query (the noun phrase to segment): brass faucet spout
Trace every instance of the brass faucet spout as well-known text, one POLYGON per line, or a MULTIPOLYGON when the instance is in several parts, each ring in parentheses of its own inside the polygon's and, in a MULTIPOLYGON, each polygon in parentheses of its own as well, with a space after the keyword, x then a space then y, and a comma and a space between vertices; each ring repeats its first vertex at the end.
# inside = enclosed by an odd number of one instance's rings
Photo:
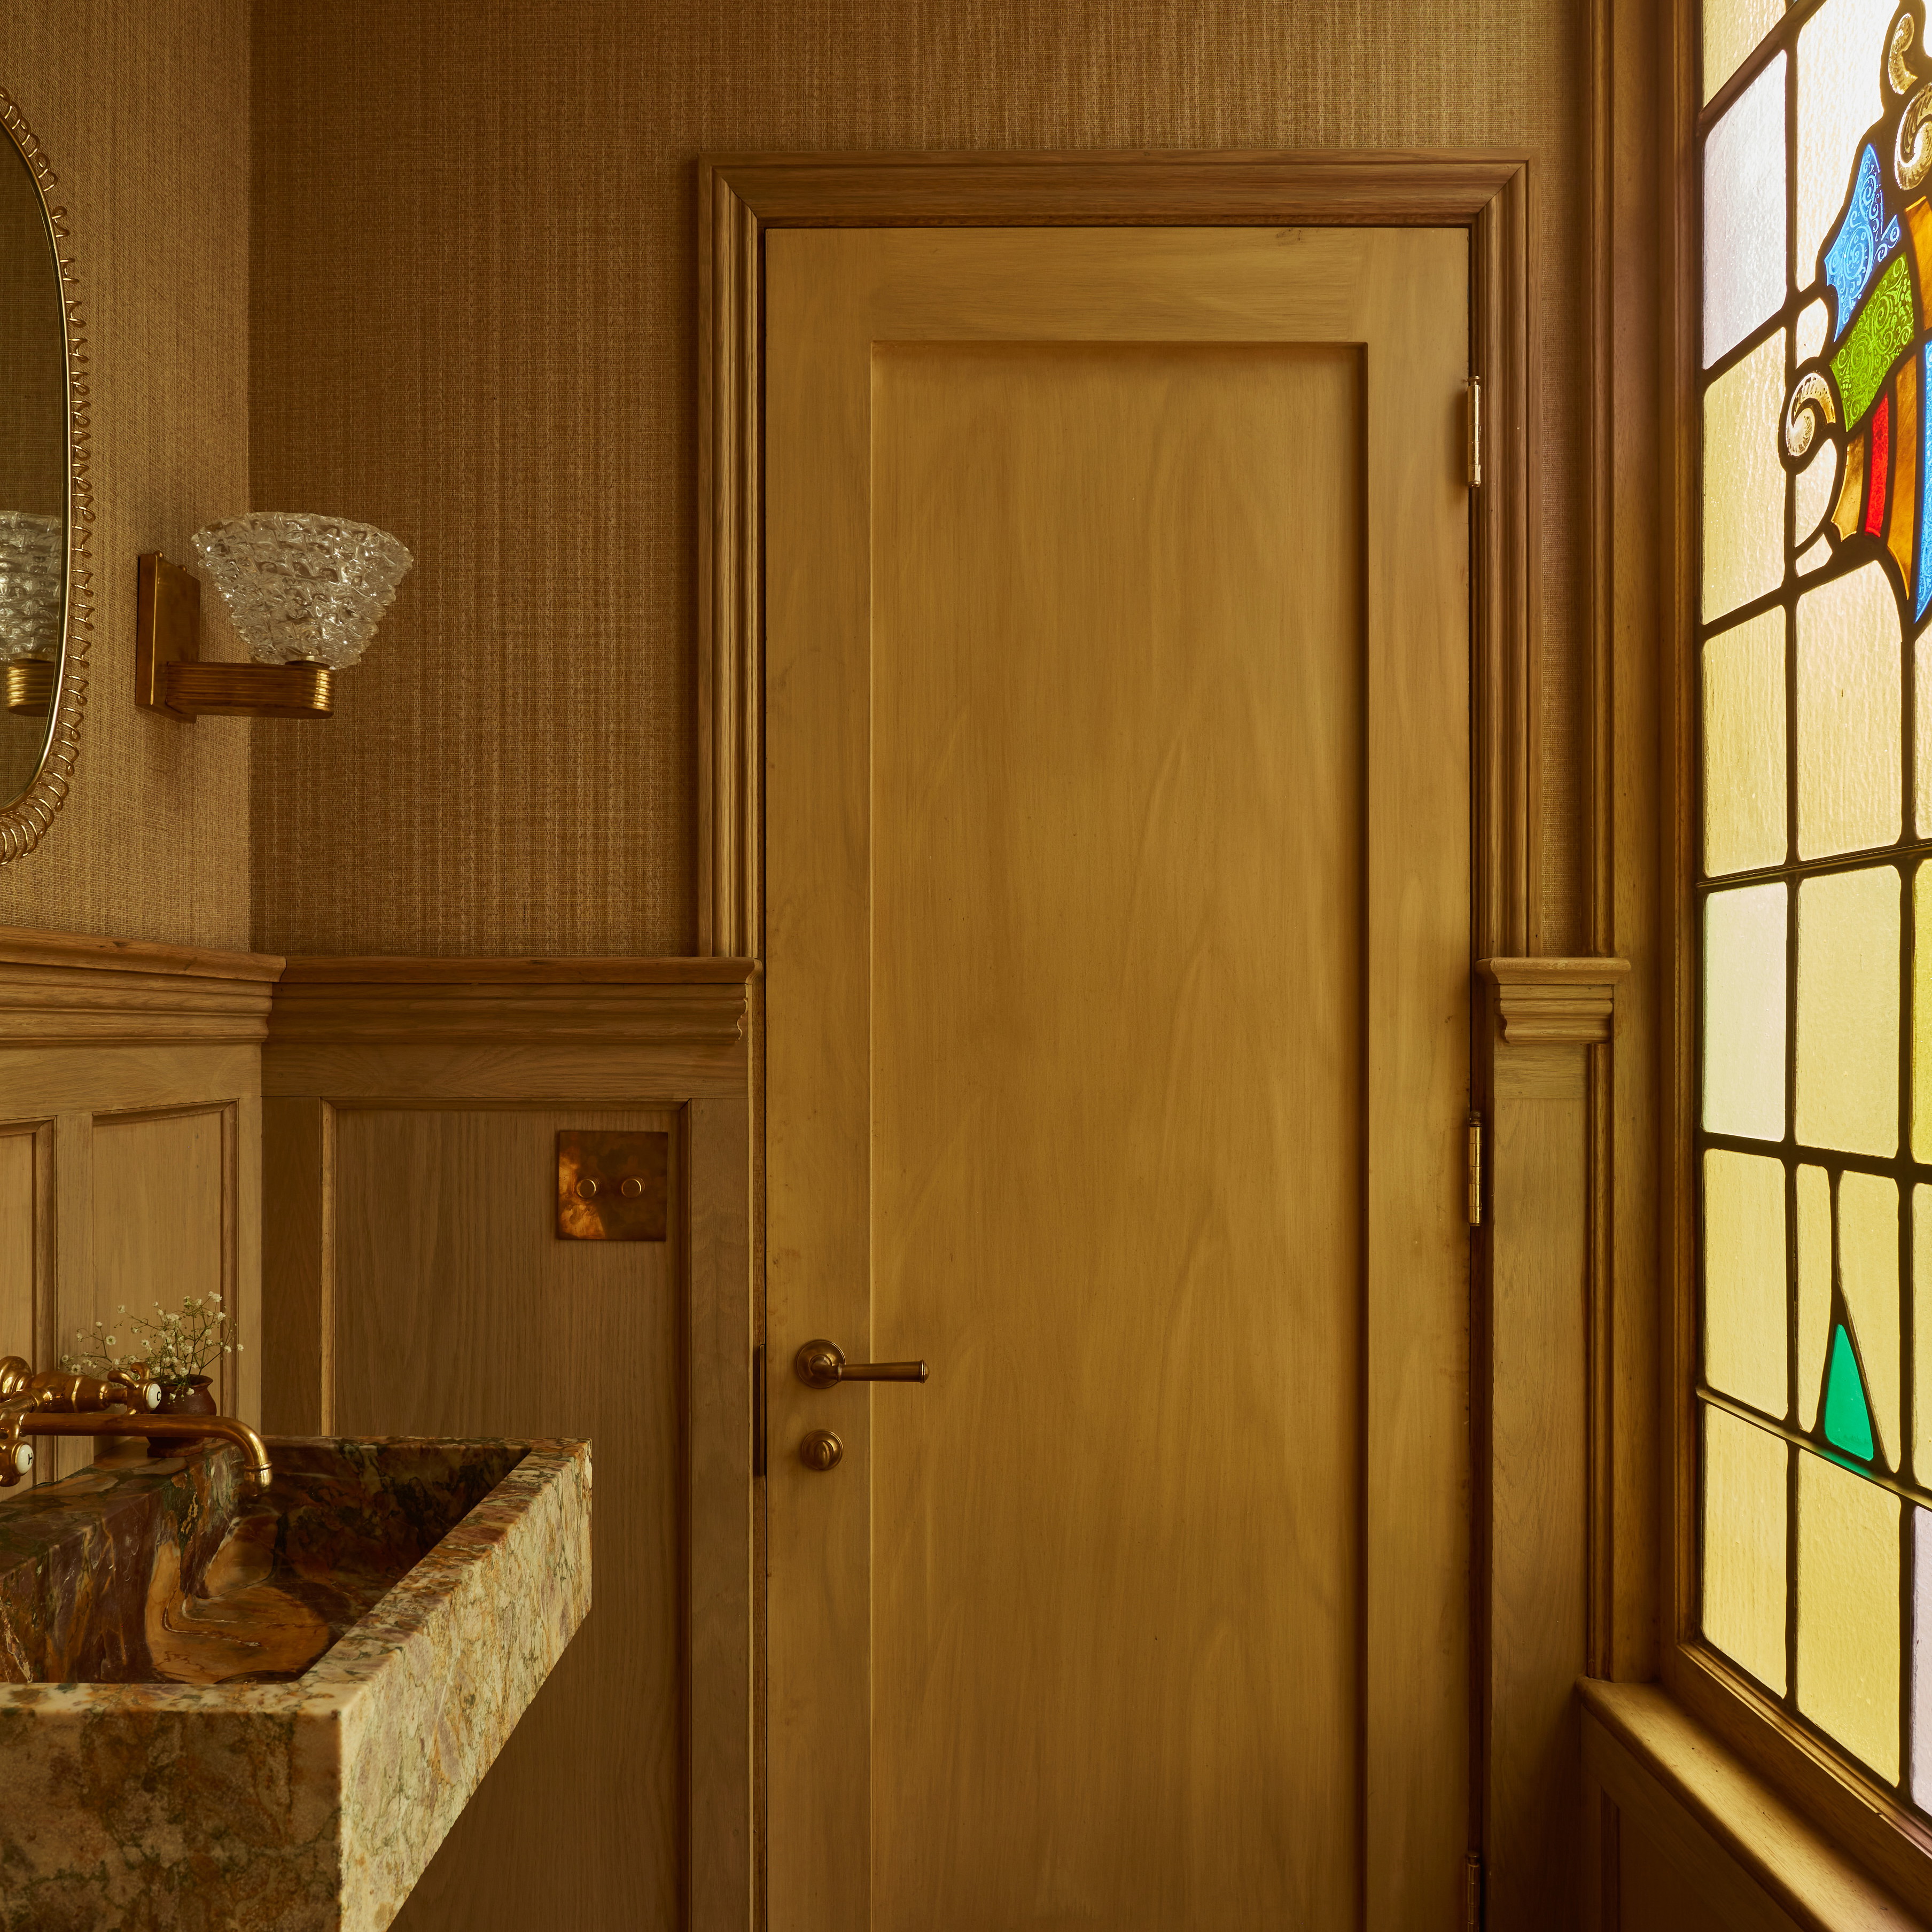
POLYGON ((245 1476, 257 1491, 267 1489, 272 1481, 272 1469, 266 1448, 260 1435, 250 1426, 232 1417, 56 1412, 36 1410, 22 1416, 22 1432, 28 1436, 136 1436, 151 1440, 193 1441, 214 1436, 230 1442, 242 1452, 245 1476))

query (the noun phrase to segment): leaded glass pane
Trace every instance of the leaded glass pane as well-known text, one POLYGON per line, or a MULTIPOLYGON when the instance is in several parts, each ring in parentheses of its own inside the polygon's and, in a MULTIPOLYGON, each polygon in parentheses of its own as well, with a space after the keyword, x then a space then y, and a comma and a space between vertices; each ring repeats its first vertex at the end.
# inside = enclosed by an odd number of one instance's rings
POLYGON ((1890 845, 1900 833, 1902 664, 1896 598, 1882 570, 1875 562, 1806 592, 1797 604, 1798 843, 1800 856, 1808 858, 1890 845))
POLYGON ((1796 1128, 1797 1141, 1805 1146, 1888 1156, 1898 1150, 1899 874, 1887 868, 1808 878, 1799 886, 1796 1067, 1796 1128))
POLYGON ((1705 152, 1705 262, 1704 360, 1707 364, 1718 360, 1784 305, 1786 295, 1785 58, 1780 54, 1732 105, 1709 135, 1705 152))
POLYGON ((1775 443, 1786 376, 1785 332, 1780 329, 1719 376, 1706 392, 1704 418, 1703 610, 1706 619, 1714 620, 1778 587, 1784 574, 1785 477, 1775 443))
POLYGON ((1780 863, 1786 853, 1785 614, 1777 608, 1710 639, 1704 650, 1706 871, 1713 876, 1780 863))
POLYGON ((1706 947, 1704 1126, 1712 1131, 1768 1141, 1781 1139, 1784 1130, 1787 889, 1782 883, 1711 894, 1706 903, 1706 947))
POLYGON ((1865 1393, 1876 1430, 1879 1460, 1887 1467, 1898 1467, 1902 1444, 1898 1198, 1896 1184, 1889 1178, 1852 1170, 1842 1174, 1839 1187, 1839 1244, 1841 1285, 1851 1334, 1856 1340, 1865 1393))
POLYGON ((1708 1640, 1774 1691, 1782 1694, 1786 1688, 1786 1510, 1788 1448, 1780 1439, 1713 1406, 1703 1406, 1705 1458, 1702 1532, 1704 1552, 1702 1628, 1708 1640))
POLYGON ((1784 14, 1784 0, 1708 0, 1702 13, 1702 93, 1706 101, 1714 95, 1784 14))
POLYGON ((1823 1168, 1806 1163, 1798 1167, 1796 1181, 1798 1290, 1797 1405, 1799 1426, 1808 1433, 1817 1426, 1824 1382, 1832 1302, 1832 1235, 1829 1178, 1823 1168))
POLYGON ((1709 1384, 1775 1418, 1784 1416, 1789 1398, 1784 1169, 1778 1160, 1714 1148, 1705 1156, 1704 1321, 1705 1376, 1709 1384))
POLYGON ((1900 1538, 1901 1505, 1896 1496, 1816 1453, 1798 1452, 1796 1697, 1799 1709, 1889 1782, 1899 1772, 1900 1538))

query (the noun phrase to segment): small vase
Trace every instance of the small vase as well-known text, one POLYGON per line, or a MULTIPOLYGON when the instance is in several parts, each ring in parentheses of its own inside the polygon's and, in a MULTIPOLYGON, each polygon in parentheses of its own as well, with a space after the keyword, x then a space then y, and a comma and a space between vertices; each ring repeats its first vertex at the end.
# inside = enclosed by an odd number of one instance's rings
MULTIPOLYGON (((218 1406, 211 1391, 211 1378, 198 1375, 188 1378, 185 1389, 166 1390, 155 1413, 170 1415, 213 1415, 219 1413, 218 1406)), ((208 1438, 169 1437, 149 1438, 149 1457, 180 1455, 200 1448, 208 1438)))

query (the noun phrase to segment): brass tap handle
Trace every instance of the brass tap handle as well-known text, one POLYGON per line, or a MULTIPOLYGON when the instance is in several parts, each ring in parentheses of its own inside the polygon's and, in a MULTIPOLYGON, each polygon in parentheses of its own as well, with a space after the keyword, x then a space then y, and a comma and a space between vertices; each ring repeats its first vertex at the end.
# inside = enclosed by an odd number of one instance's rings
POLYGON ((888 1363, 849 1363, 836 1345, 821 1338, 804 1343, 795 1358, 795 1369, 800 1379, 810 1387, 826 1390, 843 1382, 894 1382, 923 1384, 929 1378, 928 1365, 923 1360, 888 1363))
POLYGON ((35 1372, 22 1358, 11 1356, 0 1358, 0 1401, 29 1397, 32 1407, 52 1412, 95 1412, 123 1406, 149 1412, 158 1408, 162 1396, 159 1383, 148 1378, 144 1364, 132 1364, 101 1380, 67 1372, 35 1372))

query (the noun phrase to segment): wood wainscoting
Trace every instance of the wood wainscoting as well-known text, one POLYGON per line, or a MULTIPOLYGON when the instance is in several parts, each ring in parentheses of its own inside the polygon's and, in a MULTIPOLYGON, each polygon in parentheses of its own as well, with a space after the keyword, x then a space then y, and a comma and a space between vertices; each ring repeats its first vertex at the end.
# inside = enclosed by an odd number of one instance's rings
MULTIPOLYGON (((260 1057, 279 958, 0 928, 0 1348, 50 1369, 80 1328, 194 1294, 220 1293, 235 1316, 243 1352, 227 1360, 218 1389, 224 1407, 252 1419, 260 1406, 260 1057)), ((44 1444, 36 1478, 50 1481, 91 1460, 90 1440, 44 1444)))
POLYGON ((592 1613, 396 1922, 405 1932, 554 1925, 746 1927, 752 1907, 752 1307, 748 1271, 750 962, 719 958, 525 960, 292 958, 276 991, 264 1065, 266 1425, 293 1432, 557 1435, 591 1438, 598 1486, 592 1613), (670 1135, 668 1238, 663 1242, 563 1240, 556 1234, 556 1132, 564 1130, 655 1130, 670 1135))

